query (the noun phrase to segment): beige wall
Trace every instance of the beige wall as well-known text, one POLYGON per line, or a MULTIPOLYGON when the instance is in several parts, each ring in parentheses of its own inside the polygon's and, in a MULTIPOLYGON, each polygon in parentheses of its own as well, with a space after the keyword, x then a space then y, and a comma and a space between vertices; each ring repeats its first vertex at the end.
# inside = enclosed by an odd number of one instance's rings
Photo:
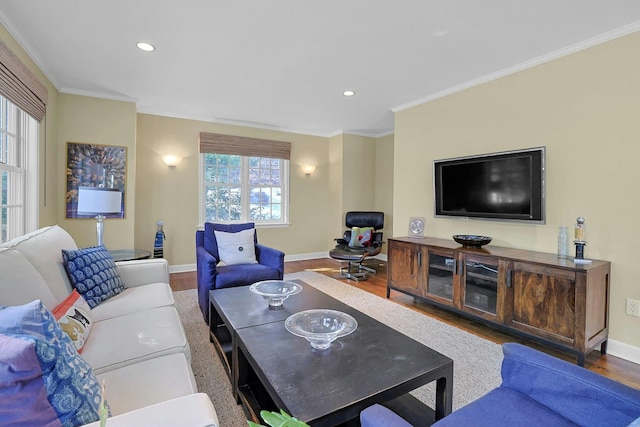
POLYGON ((344 214, 349 211, 360 210, 373 210, 375 203, 375 151, 376 147, 374 138, 347 134, 344 134, 343 156, 343 177, 341 185, 343 190, 342 199, 342 218, 344 222, 344 214))
MULTIPOLYGON (((132 103, 108 100, 76 95, 60 94, 59 99, 58 143, 58 163, 59 171, 66 171, 67 142, 122 146, 127 148, 127 171, 125 197, 125 219, 108 218, 104 222, 104 245, 110 249, 134 248, 134 239, 135 219, 137 202, 136 197, 136 106, 132 103)), ((59 196, 58 207, 58 224, 71 234, 79 247, 96 245, 96 219, 66 219, 64 196, 66 192, 66 173, 59 173, 57 178, 52 183, 57 183, 59 196)))
MULTIPOLYGON (((342 235, 345 229, 345 215, 347 211, 362 210, 380 210, 386 213, 387 219, 391 218, 392 203, 392 180, 393 136, 375 138, 349 134, 341 134, 329 138, 329 161, 331 168, 329 183, 331 203, 331 209, 330 213, 332 234, 330 235, 331 247, 335 245, 334 239, 342 235)), ((390 229, 389 222, 385 222, 385 234, 390 229)))
MULTIPOLYGON (((384 240, 393 236, 393 184, 394 134, 389 135, 377 138, 375 142, 375 163, 373 181, 375 192, 373 209, 377 211, 381 211, 385 213, 385 226, 383 232, 384 240)), ((384 244, 382 253, 387 253, 387 245, 384 244)))
POLYGON ((328 138, 313 136, 150 115, 138 114, 137 139, 138 161, 137 200, 135 238, 137 247, 152 248, 157 220, 163 220, 166 235, 165 254, 171 265, 191 265, 195 263, 195 232, 201 225, 199 215, 199 174, 200 160, 198 148, 198 137, 200 132, 211 132, 292 142, 290 177, 290 223, 289 227, 259 228, 258 233, 260 242, 277 248, 289 255, 324 253, 328 250, 327 209, 330 204, 329 189, 329 179, 328 138), (184 158, 176 168, 170 168, 163 164, 161 158, 164 154, 175 154, 184 158), (308 176, 303 173, 300 166, 307 163, 317 165, 314 173, 308 176))
POLYGON ((586 218, 587 236, 586 257, 612 261, 610 316, 610 338, 640 348, 640 319, 625 315, 625 297, 640 299, 640 271, 637 267, 637 238, 640 232, 637 215, 640 205, 635 187, 640 181, 640 169, 637 164, 640 153, 640 54, 640 33, 636 33, 560 59, 397 113, 395 126, 394 193, 394 235, 406 235, 409 216, 427 216, 426 234, 447 239, 458 232, 493 236, 493 244, 555 253, 558 226, 572 227, 577 216, 586 218), (546 146, 547 225, 533 225, 498 222, 433 218, 432 161, 438 159, 531 147, 546 146))
POLYGON ((330 200, 329 209, 327 215, 329 222, 328 230, 330 230, 327 237, 328 247, 335 246, 334 239, 342 236, 344 229, 344 219, 343 196, 344 192, 342 183, 344 182, 344 135, 340 134, 329 138, 329 194, 330 200), (328 242, 334 243, 332 245, 328 242))

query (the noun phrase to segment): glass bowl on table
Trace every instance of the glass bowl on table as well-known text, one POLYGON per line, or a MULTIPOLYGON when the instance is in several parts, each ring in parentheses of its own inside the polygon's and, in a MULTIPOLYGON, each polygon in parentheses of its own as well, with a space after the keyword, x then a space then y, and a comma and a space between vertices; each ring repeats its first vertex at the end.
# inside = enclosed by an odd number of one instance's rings
POLYGON ((269 309, 274 310, 282 309, 284 301, 290 296, 298 293, 302 290, 302 286, 300 284, 293 282, 281 280, 268 280, 254 283, 250 287, 250 291, 263 297, 268 303, 269 309))
POLYGON ((312 348, 322 350, 329 348, 332 342, 339 338, 347 335, 355 331, 358 325, 357 321, 351 316, 345 313, 339 311, 326 309, 315 309, 298 312, 288 317, 285 322, 285 328, 292 334, 306 339, 310 343, 312 348))

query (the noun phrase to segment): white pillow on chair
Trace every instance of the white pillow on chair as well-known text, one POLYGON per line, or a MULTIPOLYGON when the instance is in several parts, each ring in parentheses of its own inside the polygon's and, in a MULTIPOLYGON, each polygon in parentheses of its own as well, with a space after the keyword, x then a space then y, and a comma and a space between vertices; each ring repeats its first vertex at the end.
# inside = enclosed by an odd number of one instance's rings
POLYGON ((225 265, 246 264, 257 263, 255 252, 254 238, 256 229, 252 228, 236 232, 225 232, 213 230, 216 238, 220 263, 225 265))

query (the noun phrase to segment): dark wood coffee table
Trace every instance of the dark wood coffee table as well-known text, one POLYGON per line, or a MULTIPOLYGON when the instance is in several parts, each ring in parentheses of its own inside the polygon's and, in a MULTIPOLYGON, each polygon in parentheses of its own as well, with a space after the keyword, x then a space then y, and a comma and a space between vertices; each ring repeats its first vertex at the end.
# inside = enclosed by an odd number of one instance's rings
MULTIPOLYGON (((218 354, 226 366, 228 374, 233 384, 233 372, 234 356, 238 356, 234 349, 237 344, 235 332, 241 329, 274 322, 283 322, 291 315, 300 311, 321 307, 339 309, 345 305, 334 299, 327 300, 328 296, 315 288, 299 280, 294 280, 303 286, 303 291, 290 297, 284 302, 283 309, 279 310, 269 310, 267 303, 262 296, 251 293, 248 286, 229 288, 210 291, 209 298, 210 303, 209 316, 210 340, 214 345, 218 354)), ((237 390, 234 386, 234 395, 237 399, 237 390)))
POLYGON ((261 409, 274 410, 282 409, 313 426, 334 426, 356 419, 362 410, 375 403, 382 403, 401 413, 408 408, 413 417, 419 416, 422 426, 450 414, 452 405, 453 360, 429 348, 310 286, 299 281, 304 290, 285 301, 283 310, 275 311, 269 310, 265 301, 260 297, 250 293, 247 287, 211 291, 211 336, 221 357, 227 361, 235 397, 241 401, 256 420, 261 409), (358 321, 358 329, 353 333, 334 342, 329 349, 323 351, 313 350, 305 339, 290 334, 284 327, 284 320, 293 313, 312 308, 328 308, 342 311, 351 315, 358 321), (436 381, 435 412, 406 393, 432 381, 436 381))

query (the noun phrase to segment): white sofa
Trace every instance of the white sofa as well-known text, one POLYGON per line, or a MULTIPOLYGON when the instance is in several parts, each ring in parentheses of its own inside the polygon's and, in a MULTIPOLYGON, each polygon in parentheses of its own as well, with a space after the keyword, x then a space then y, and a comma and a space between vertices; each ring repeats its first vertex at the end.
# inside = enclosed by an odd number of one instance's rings
MULTIPOLYGON (((190 362, 190 351, 184 330, 176 309, 169 283, 168 264, 163 258, 115 263, 126 290, 90 310, 94 323, 80 355, 91 365, 98 380, 106 382, 106 393, 112 416, 107 424, 116 426, 169 425, 218 426, 217 416, 210 399, 202 393, 198 393, 190 362)), ((0 245, 0 305, 8 306, 23 305, 38 298, 51 311, 68 297, 73 290, 63 264, 61 250, 78 249, 70 234, 58 226, 49 226, 0 245)))

